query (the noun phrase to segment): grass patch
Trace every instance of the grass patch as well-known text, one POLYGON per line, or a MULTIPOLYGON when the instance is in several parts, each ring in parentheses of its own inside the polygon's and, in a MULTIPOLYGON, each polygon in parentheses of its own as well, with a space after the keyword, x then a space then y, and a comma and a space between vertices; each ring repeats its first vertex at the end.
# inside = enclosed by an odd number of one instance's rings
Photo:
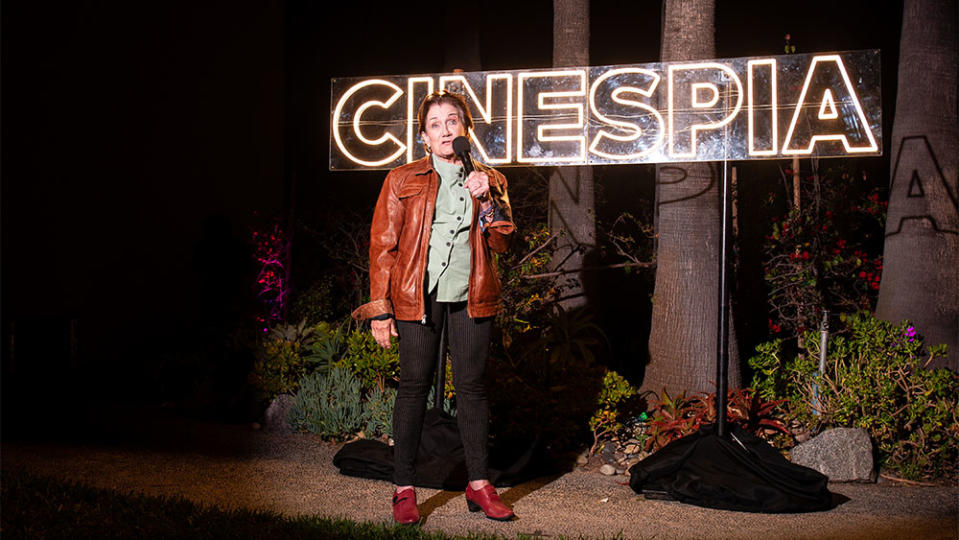
MULTIPOLYGON (((0 536, 12 538, 261 538, 386 539, 424 539, 439 540, 462 538, 439 532, 427 532, 418 527, 353 522, 348 520, 309 516, 292 518, 266 511, 230 510, 201 506, 180 497, 160 497, 131 493, 124 494, 77 483, 36 476, 20 470, 3 470, 0 479, 0 536)), ((471 535, 465 538, 478 539, 502 539, 501 535, 471 535)), ((530 538, 523 534, 516 538, 530 538)))

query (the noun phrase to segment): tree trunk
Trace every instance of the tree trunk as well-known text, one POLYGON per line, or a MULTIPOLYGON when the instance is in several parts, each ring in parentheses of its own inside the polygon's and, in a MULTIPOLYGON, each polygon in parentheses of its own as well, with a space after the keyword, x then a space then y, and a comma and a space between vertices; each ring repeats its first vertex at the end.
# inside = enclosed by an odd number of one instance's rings
MULTIPOLYGON (((658 394, 665 388, 672 396, 682 392, 713 392, 716 388, 716 371, 721 220, 722 163, 693 162, 658 165, 656 177, 656 229, 658 233, 657 262, 649 350, 650 357, 642 387, 658 394)), ((714 26, 714 0, 664 0, 661 61, 682 61, 715 58, 714 26)), ((730 317, 728 381, 729 388, 740 387, 740 373, 734 327, 730 317)))
POLYGON ((956 0, 905 0, 900 50, 897 102, 892 137, 890 192, 882 274, 877 314, 880 318, 896 323, 909 319, 928 345, 946 343, 950 349, 948 358, 937 365, 959 370, 959 219, 957 200, 959 170, 959 124, 957 70, 959 66, 958 10, 956 0))
MULTIPOLYGON (((554 268, 558 270, 576 270, 583 267, 584 255, 595 246, 594 187, 592 169, 588 166, 557 167, 551 175, 549 183, 549 224, 552 235, 563 235, 554 256, 554 268)), ((589 65, 589 0, 553 0, 554 19, 553 30, 553 67, 576 67, 589 65)), ((563 295, 562 305, 568 309, 586 305, 583 272, 569 274, 571 278, 563 295)))

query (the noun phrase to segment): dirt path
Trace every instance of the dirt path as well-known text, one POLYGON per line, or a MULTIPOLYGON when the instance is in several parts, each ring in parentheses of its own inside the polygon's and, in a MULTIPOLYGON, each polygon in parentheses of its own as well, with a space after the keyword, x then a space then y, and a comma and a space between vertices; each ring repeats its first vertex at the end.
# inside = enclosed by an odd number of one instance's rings
MULTIPOLYGON (((331 462, 338 447, 311 436, 270 434, 239 425, 228 426, 176 419, 155 418, 138 433, 115 434, 113 443, 48 443, 4 442, 0 462, 4 468, 22 468, 38 474, 83 482, 98 487, 157 495, 179 495, 200 503, 226 508, 243 507, 269 510, 288 515, 309 514, 344 517, 359 521, 389 521, 389 483, 341 476, 331 462)), ((421 512, 426 516, 424 528, 459 534, 481 531, 514 535, 520 533, 544 536, 654 538, 959 538, 959 487, 907 487, 886 483, 870 485, 833 484, 830 490, 849 499, 831 511, 797 515, 766 515, 713 510, 672 502, 648 501, 634 494, 622 476, 609 477, 577 469, 559 477, 535 481, 501 491, 503 499, 514 507, 519 519, 510 523, 498 523, 468 512, 461 492, 418 489, 421 512)), ((103 441, 108 433, 90 433, 90 440, 103 441)))

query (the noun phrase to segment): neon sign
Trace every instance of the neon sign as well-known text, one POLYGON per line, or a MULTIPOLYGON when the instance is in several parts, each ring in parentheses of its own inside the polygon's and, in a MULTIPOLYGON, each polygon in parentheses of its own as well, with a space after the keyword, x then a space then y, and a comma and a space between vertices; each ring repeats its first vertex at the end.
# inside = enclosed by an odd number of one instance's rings
POLYGON ((360 78, 337 78, 332 81, 330 169, 388 169, 425 156, 416 121, 416 108, 425 95, 440 88, 465 94, 475 121, 472 136, 476 158, 491 165, 567 165, 765 159, 807 155, 826 157, 881 154, 882 140, 879 50, 850 52, 616 66, 360 78))

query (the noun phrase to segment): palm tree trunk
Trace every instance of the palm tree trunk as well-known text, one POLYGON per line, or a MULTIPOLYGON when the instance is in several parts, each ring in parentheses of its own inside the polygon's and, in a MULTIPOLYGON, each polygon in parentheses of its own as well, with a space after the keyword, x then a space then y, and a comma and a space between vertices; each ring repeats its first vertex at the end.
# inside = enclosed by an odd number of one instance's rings
MULTIPOLYGON (((721 185, 722 163, 691 162, 656 166, 656 206, 658 239, 657 260, 649 350, 650 359, 641 388, 658 393, 665 389, 672 395, 682 392, 710 392, 716 390, 716 367, 721 227, 721 185)), ((664 0, 661 61, 680 61, 715 58, 714 24, 715 0, 664 0)), ((740 386, 740 374, 734 325, 730 322, 728 381, 730 389, 740 386)))
MULTIPOLYGON (((583 267, 584 255, 595 246, 594 182, 591 167, 587 166, 557 167, 549 178, 549 224, 552 235, 563 235, 554 256, 554 264, 557 270, 575 270, 583 267)), ((553 0, 553 67, 576 67, 589 65, 589 0, 553 0)), ((586 305, 583 272, 573 273, 568 287, 564 292, 562 304, 567 309, 586 305)))
POLYGON ((897 323, 908 318, 924 338, 927 345, 946 343, 950 349, 948 359, 936 364, 959 370, 959 219, 957 201, 957 179, 959 175, 959 82, 956 77, 959 66, 959 11, 956 0, 905 0, 899 64, 897 101, 892 138, 890 189, 883 267, 877 313, 880 318, 897 323))

